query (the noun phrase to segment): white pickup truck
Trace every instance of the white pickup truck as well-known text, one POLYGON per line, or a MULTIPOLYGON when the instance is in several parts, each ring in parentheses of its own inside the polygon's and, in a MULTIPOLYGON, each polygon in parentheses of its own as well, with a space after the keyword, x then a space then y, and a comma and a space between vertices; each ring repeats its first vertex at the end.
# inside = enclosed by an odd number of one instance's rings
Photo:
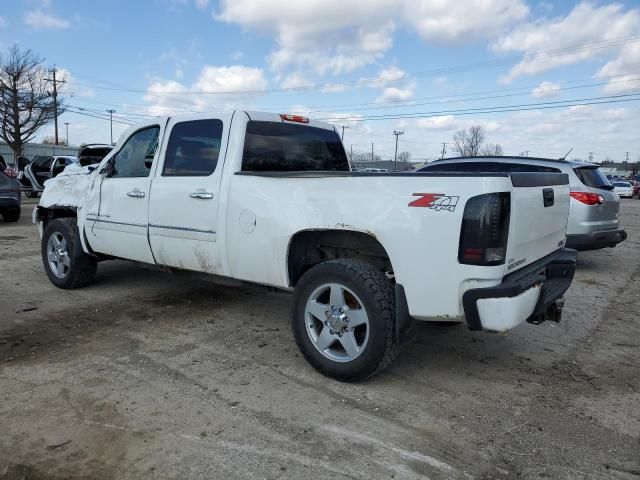
POLYGON ((70 167, 49 182, 32 216, 41 233, 43 265, 52 284, 67 289, 87 285, 94 279, 99 261, 118 258, 217 275, 294 291, 291 326, 300 350, 315 369, 338 380, 353 381, 371 376, 391 363, 415 321, 466 322, 472 330, 505 331, 526 321, 536 324, 548 317, 559 321, 563 294, 570 285, 575 267, 575 252, 564 248, 569 206, 568 176, 557 173, 353 173, 335 127, 299 116, 237 111, 218 115, 158 118, 126 130, 115 148, 98 166, 70 167))

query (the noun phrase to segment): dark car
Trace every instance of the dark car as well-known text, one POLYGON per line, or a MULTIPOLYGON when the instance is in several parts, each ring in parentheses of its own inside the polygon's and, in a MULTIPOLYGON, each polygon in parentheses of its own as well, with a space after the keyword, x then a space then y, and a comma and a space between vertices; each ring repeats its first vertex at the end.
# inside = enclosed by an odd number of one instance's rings
POLYGON ((80 146, 77 156, 79 163, 83 167, 99 163, 114 147, 106 144, 84 144, 80 146))
POLYGON ((20 184, 14 177, 14 172, 4 162, 4 160, 0 155, 0 212, 5 222, 16 222, 20 219, 21 196, 21 188, 20 184))

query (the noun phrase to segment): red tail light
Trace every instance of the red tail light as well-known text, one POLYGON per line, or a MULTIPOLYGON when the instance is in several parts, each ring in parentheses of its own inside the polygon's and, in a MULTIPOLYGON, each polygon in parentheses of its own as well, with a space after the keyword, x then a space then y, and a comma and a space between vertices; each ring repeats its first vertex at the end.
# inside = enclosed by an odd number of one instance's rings
POLYGON ((602 205, 604 202, 604 198, 602 195, 594 193, 584 192, 571 191, 570 195, 578 201, 587 205, 602 205))
POLYGON ((285 114, 280 114, 280 118, 284 121, 296 122, 299 123, 305 123, 305 124, 309 123, 309 119, 305 117, 297 115, 285 114))
POLYGON ((466 204, 464 209, 459 248, 458 259, 461 264, 491 266, 505 264, 510 217, 510 192, 501 192, 476 196, 469 199, 466 204))
POLYGON ((16 178, 17 176, 17 175, 16 171, 9 167, 7 167, 3 172, 5 175, 11 178, 16 178))

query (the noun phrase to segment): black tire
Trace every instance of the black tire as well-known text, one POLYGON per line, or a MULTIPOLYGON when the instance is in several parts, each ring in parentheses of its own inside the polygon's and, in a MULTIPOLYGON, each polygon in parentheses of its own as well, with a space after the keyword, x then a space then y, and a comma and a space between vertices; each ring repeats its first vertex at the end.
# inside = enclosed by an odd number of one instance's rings
POLYGON ((25 195, 29 198, 38 198, 39 194, 39 192, 35 191, 30 191, 25 193, 25 195))
POLYGON ((291 324, 294 338, 302 354, 311 365, 322 374, 340 381, 351 382, 362 380, 375 375, 391 364, 399 352, 400 347, 394 338, 395 322, 395 295, 393 285, 385 274, 366 262, 355 260, 340 259, 325 262, 313 267, 302 276, 295 290, 291 318, 291 324), (352 291, 359 298, 368 318, 369 335, 363 351, 354 359, 346 362, 335 361, 328 358, 316 348, 307 330, 305 311, 307 302, 318 288, 327 283, 337 283, 352 291))
POLYGON ((18 209, 12 210, 6 210, 2 212, 2 216, 4 221, 7 222, 18 222, 20 218, 21 211, 18 207, 18 209))
POLYGON ((79 242, 77 225, 75 218, 58 218, 50 221, 46 226, 44 230, 41 245, 41 250, 44 268, 49 280, 56 286, 63 289, 73 289, 85 286, 93 282, 97 268, 97 259, 83 252, 79 242), (47 248, 49 240, 54 234, 59 234, 66 240, 68 255, 70 260, 70 264, 67 270, 62 277, 56 275, 49 264, 47 248))

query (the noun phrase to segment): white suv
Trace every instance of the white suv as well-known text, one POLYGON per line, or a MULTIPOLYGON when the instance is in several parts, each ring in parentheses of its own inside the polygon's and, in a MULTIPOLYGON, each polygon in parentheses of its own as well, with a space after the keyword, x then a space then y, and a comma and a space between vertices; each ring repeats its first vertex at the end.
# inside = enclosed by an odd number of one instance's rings
POLYGON ((481 157, 458 157, 434 161, 419 171, 460 172, 499 172, 557 172, 566 173, 569 177, 571 201, 566 246, 581 251, 613 247, 627 238, 627 232, 619 225, 619 198, 612 186, 596 164, 578 161, 571 161, 541 158, 503 156, 505 157, 485 156, 481 157))

